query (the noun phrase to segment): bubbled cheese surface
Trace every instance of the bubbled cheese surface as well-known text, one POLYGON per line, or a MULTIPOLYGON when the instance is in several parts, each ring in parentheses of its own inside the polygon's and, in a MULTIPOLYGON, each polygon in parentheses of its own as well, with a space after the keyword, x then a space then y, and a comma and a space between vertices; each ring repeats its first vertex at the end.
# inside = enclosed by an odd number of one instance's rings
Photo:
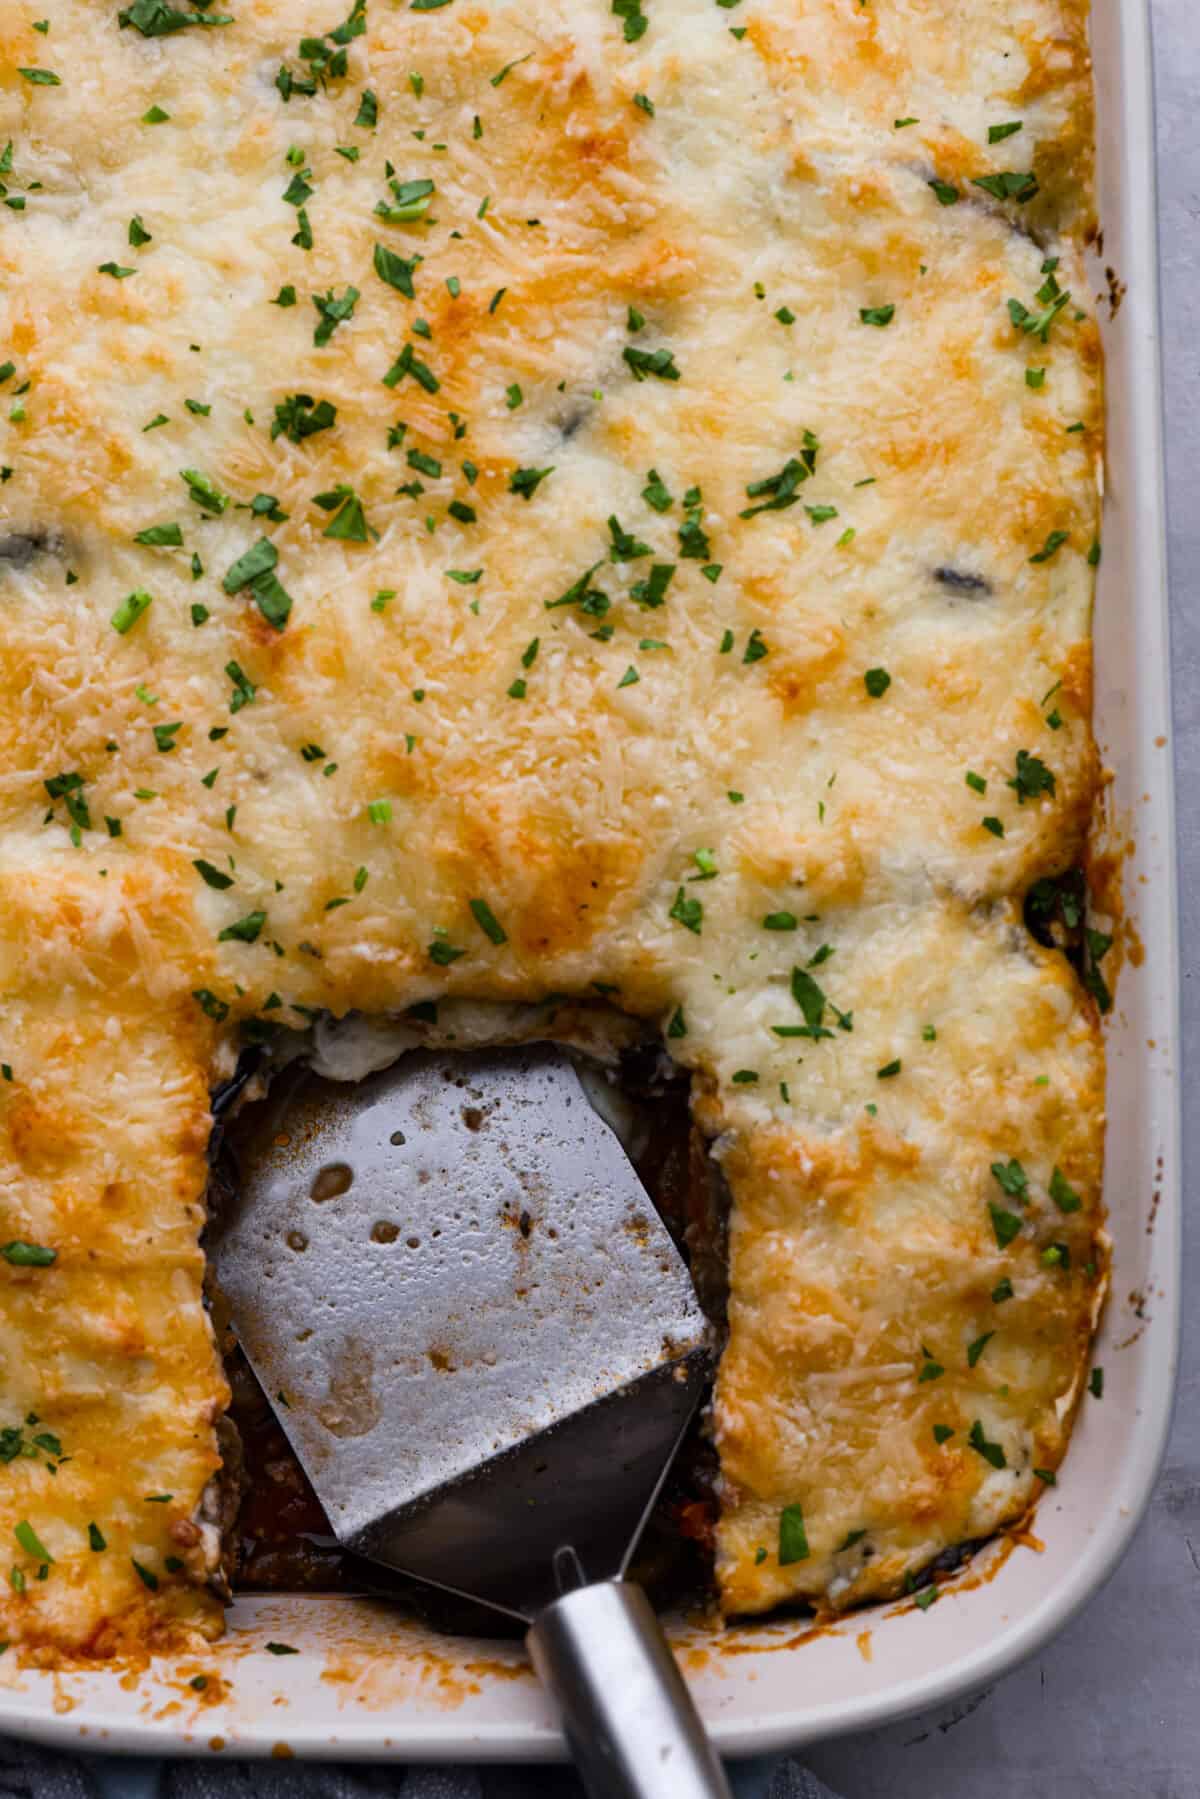
POLYGON ((73 1649, 215 1625, 202 1506, 225 1389, 200 1293, 207 1096, 245 1019, 303 1026, 312 1011, 385 1013, 446 997, 510 1004, 596 996, 663 1029, 732 1188, 730 1333, 714 1404, 722 1473, 718 1577, 729 1612, 891 1593, 941 1550, 1018 1516, 1062 1454, 1104 1270, 1098 1234, 1103 1072, 1095 1009, 1066 962, 1023 930, 1023 893, 1081 855, 1093 793, 1089 628, 1102 423, 1098 338, 1080 253, 1090 220, 1090 84, 1084 0, 646 0, 614 14, 604 0, 369 2, 348 15, 326 0, 136 1, 122 26, 116 0, 8 0, 0 32, 0 362, 0 864, 1 1235, 56 1255, 0 1264, 0 1393, 24 1446, 0 1471, 0 1530, 21 1576, 0 1601, 4 1636, 73 1649), (54 1562, 12 1540, 27 1521, 54 1562))

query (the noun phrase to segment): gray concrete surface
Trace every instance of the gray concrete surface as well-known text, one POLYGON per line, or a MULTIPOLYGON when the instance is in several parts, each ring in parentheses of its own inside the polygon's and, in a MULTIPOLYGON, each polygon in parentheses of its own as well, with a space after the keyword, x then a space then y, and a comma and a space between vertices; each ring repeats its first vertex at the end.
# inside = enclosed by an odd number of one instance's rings
MULTIPOLYGON (((1172 1436, 1153 1506, 1125 1560, 1103 1591, 1043 1655, 972 1701, 932 1712, 915 1721, 815 1748, 807 1758, 813 1770, 846 1799, 1172 1799, 1200 1797, 1200 1332, 1188 1315, 1192 1276, 1200 1277, 1200 1236, 1192 1230, 1185 1243, 1183 1363, 1172 1436)), ((1200 1071, 1200 723, 1200 0, 1152 0, 1156 67, 1172 599, 1175 754, 1178 789, 1185 1096, 1200 1071)), ((1200 1152, 1200 1109, 1184 1101, 1184 1200, 1190 1200, 1188 1175, 1200 1152)), ((1098 5, 1137 5, 1142 0, 1095 0, 1098 5)))

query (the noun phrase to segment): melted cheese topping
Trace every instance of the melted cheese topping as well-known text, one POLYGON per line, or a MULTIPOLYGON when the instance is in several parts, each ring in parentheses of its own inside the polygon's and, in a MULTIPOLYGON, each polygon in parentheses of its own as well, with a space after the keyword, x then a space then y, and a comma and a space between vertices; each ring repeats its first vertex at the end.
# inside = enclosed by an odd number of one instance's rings
POLYGON ((0 1422, 62 1440, 3 1469, 0 1526, 19 1573, 0 1606, 3 1635, 76 1647, 213 1619, 197 1525, 225 1389, 199 1294, 206 1095, 243 1019, 302 1026, 313 1009, 381 1014, 448 997, 505 1004, 597 995, 658 1025, 688 1068, 733 1193, 731 1329, 714 1407, 724 1480, 718 1574, 728 1610, 891 1592, 942 1549, 1017 1516, 1062 1452, 1097 1298, 1102 1059, 1094 1007, 1065 960, 1023 930, 1022 894, 1081 855, 1094 783, 1088 640, 1101 442, 1099 348, 1080 251, 1091 217, 1086 1, 671 0, 359 6, 346 18, 327 0, 133 1, 9 0, 0 29, 0 355, 12 362, 0 426, 0 937, 4 1237, 56 1252, 48 1265, 1 1265, 0 1422), (55 1560, 12 1541, 24 1521, 55 1560))

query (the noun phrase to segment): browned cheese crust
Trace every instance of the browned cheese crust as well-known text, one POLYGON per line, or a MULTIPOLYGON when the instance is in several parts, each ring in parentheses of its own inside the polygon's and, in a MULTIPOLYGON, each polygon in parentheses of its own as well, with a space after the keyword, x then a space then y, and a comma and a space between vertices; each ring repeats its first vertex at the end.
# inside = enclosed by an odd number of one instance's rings
POLYGON ((714 1405, 723 1484, 717 1572, 728 1611, 892 1593, 942 1549, 1017 1517, 1062 1456, 1101 1284, 1102 1052, 1095 1006, 1064 957, 1024 931, 1023 895, 1080 858, 1093 799, 1089 636, 1102 422, 1099 344, 1081 254, 1091 217, 1091 112, 1085 0, 674 0, 338 5, 317 0, 7 0, 0 23, 0 877, 1 1061, 0 1539, 10 1550, 0 1636, 93 1652, 217 1625, 204 1501, 226 1389, 200 1294, 208 1088, 230 1067, 241 1022, 303 1027, 314 1011, 392 1013, 422 1002, 607 998, 661 1028, 671 1054, 698 1076, 698 1111, 733 1190, 731 1329, 714 1405))

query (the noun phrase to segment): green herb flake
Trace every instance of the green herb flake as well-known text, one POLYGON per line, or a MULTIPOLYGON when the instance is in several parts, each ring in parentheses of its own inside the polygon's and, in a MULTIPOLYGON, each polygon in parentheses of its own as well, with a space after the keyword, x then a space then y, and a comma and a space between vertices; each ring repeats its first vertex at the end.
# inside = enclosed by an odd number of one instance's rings
POLYGON ((968 1443, 996 1470, 1004 1469, 1007 1465, 1005 1454, 1001 1445, 990 1441, 986 1438, 981 1421, 976 1419, 973 1423, 968 1434, 968 1443))
POLYGON ((1015 775, 1005 783, 1016 793, 1020 805, 1027 799, 1035 799, 1043 794, 1054 795, 1056 790, 1055 774, 1037 757, 1024 750, 1017 750, 1015 775))
POLYGON ((1057 553, 1061 547, 1069 541, 1069 532, 1062 530, 1051 531, 1047 537, 1041 550, 1029 557, 1030 564, 1042 564, 1051 560, 1057 553))
POLYGON ((212 0, 197 0, 197 11, 185 11, 164 0, 133 0, 133 4, 116 15, 121 28, 132 26, 144 37, 150 38, 170 35, 190 27, 214 27, 227 25, 233 22, 232 15, 213 13, 207 10, 212 0))
POLYGON ((693 896, 688 896, 684 887, 680 886, 668 914, 669 917, 697 936, 702 933, 703 903, 693 896))
POLYGON ((1049 1185, 1049 1196, 1062 1214, 1069 1214, 1080 1210, 1083 1202, 1080 1196, 1068 1182, 1058 1166, 1054 1166, 1049 1185))
POLYGON ((41 1541, 32 1525, 25 1519, 14 1525, 14 1536, 22 1549, 40 1563, 47 1564, 54 1562, 55 1558, 41 1541))
POLYGON ((507 935, 487 901, 479 898, 469 900, 469 908, 477 924, 492 943, 498 946, 507 942, 507 935))
POLYGON ((57 1260, 57 1250, 19 1240, 14 1240, 0 1247, 0 1256, 13 1267, 49 1267, 57 1260))
POLYGON ((143 590, 135 590, 125 598, 111 616, 111 626, 118 634, 126 635, 149 608, 153 602, 153 596, 143 590))
POLYGON ((256 942, 266 921, 266 912, 261 910, 254 910, 227 926, 218 933, 218 942, 234 941, 249 944, 256 942))
POLYGON ((780 1514, 779 1527, 778 1561, 782 1567, 807 1559, 810 1554, 802 1508, 798 1503, 784 1507, 780 1514))

